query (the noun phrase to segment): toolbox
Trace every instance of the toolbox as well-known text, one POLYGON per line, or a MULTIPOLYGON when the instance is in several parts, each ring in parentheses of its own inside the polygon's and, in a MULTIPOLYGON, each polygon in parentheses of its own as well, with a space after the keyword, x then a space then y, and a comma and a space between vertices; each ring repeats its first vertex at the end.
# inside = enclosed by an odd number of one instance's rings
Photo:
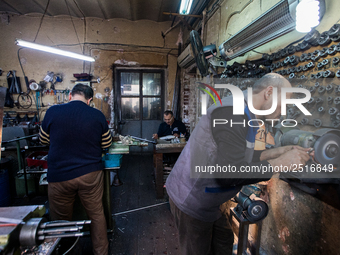
POLYGON ((39 167, 37 166, 42 166, 42 168, 47 169, 48 167, 47 160, 43 160, 40 158, 42 158, 47 155, 48 155, 48 151, 37 151, 39 152, 34 152, 28 155, 27 159, 26 157, 27 165, 28 166, 30 167, 34 166, 39 167))

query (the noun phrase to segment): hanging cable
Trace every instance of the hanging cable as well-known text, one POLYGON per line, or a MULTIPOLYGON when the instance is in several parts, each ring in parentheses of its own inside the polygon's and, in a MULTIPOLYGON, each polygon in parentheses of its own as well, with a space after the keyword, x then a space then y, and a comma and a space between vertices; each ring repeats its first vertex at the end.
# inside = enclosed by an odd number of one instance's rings
POLYGON ((71 19, 72 24, 77 38, 80 48, 81 52, 83 52, 83 50, 81 46, 81 45, 76 29, 75 25, 73 21, 73 19, 70 12, 69 6, 67 2, 67 0, 65 0, 65 2, 69 15, 71 19))
POLYGON ((254 52, 260 54, 264 54, 264 53, 256 51, 257 50, 251 50, 254 52))
POLYGON ((284 48, 286 48, 290 47, 290 46, 295 44, 303 40, 304 40, 305 36, 289 44, 284 48))
POLYGON ((86 41, 86 17, 82 10, 80 8, 77 2, 75 1, 77 0, 73 0, 73 1, 78 9, 81 13, 83 15, 84 23, 84 42, 83 51, 82 53, 84 54, 85 45, 86 41))
MULTIPOLYGON (((85 50, 86 36, 86 19, 85 15, 81 9, 80 8, 77 2, 75 1, 77 0, 73 0, 73 1, 78 9, 81 13, 83 15, 84 23, 84 42, 83 49, 82 53, 85 54, 85 50)), ((83 61, 83 72, 85 72, 85 61, 83 61)), ((91 63, 90 65, 90 70, 91 68, 91 63)))
POLYGON ((253 0, 251 0, 245 4, 240 11, 236 11, 230 14, 227 20, 225 28, 228 29, 228 24, 232 16, 236 15, 234 14, 239 14, 243 12, 243 10, 253 2, 253 0))
POLYGON ((35 42, 39 33, 40 29, 42 25, 43 20, 48 8, 50 1, 51 0, 48 0, 48 1, 45 8, 44 13, 40 21, 39 27, 33 42, 35 42))

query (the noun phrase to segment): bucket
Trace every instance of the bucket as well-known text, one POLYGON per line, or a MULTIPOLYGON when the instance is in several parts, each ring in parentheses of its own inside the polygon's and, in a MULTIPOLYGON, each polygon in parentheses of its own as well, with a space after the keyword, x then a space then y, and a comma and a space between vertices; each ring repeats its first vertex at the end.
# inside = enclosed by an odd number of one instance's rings
POLYGON ((3 169, 5 165, 4 163, 3 165, 3 160, 1 160, 0 167, 1 165, 0 172, 0 207, 4 207, 9 206, 10 202, 10 195, 9 178, 8 169, 3 169))

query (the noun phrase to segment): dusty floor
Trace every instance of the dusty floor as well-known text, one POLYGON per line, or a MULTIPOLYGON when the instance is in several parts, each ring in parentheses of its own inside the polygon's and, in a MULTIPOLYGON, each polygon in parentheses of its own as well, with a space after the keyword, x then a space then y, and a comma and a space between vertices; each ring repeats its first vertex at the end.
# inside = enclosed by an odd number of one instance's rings
MULTIPOLYGON (((124 155, 122 165, 118 173, 123 185, 117 187, 111 186, 111 206, 114 225, 112 233, 108 233, 108 237, 110 241, 109 255, 125 255, 144 254, 149 255, 153 254, 157 255, 162 254, 179 254, 178 247, 178 239, 176 231, 166 195, 161 199, 156 199, 156 194, 154 185, 153 166, 153 162, 152 155, 124 155)), ((92 245, 89 237, 82 237, 76 245, 74 249, 68 254, 79 254, 88 255, 92 254, 92 245)), ((42 195, 40 196, 30 196, 30 198, 25 198, 15 199, 13 206, 45 204, 48 209, 47 196, 42 195)), ((64 246, 70 247, 75 240, 64 240, 68 243, 64 246)))
POLYGON ((114 231, 112 237, 110 250, 112 255, 125 254, 179 254, 178 249, 178 240, 176 231, 167 199, 156 199, 153 174, 153 162, 152 155, 126 155, 123 159, 122 167, 119 171, 119 176, 124 185, 111 188, 112 208, 113 215, 135 209, 142 209, 136 211, 120 214, 113 217, 115 224, 114 231), (144 207, 156 205, 156 206, 143 209, 144 207))

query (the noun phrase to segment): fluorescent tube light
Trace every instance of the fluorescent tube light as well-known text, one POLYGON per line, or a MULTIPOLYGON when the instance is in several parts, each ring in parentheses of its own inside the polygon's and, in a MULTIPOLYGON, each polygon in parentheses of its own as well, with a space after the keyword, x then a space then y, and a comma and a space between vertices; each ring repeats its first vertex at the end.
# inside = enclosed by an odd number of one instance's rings
POLYGON ((185 15, 189 14, 190 12, 191 7, 193 0, 181 0, 180 10, 179 13, 185 15))
POLYGON ((316 27, 319 23, 320 16, 319 15, 319 1, 315 0, 300 0, 300 1, 296 8, 296 31, 305 33, 310 32, 312 27, 316 27))
POLYGON ((25 41, 18 39, 17 38, 16 43, 19 47, 20 46, 34 49, 46 52, 60 55, 73 58, 82 60, 87 61, 93 62, 96 60, 92 57, 91 57, 75 53, 58 49, 51 47, 38 44, 25 41))

